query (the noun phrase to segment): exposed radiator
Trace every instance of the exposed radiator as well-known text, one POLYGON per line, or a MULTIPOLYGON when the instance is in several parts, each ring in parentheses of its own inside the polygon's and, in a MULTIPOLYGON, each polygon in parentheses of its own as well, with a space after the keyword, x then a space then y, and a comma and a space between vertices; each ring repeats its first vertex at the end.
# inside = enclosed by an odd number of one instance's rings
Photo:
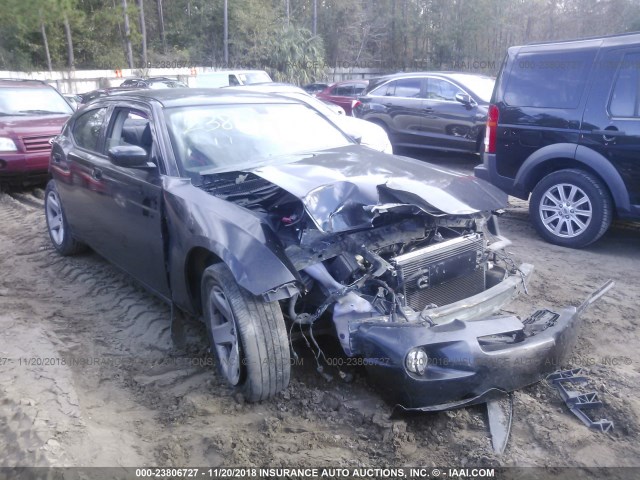
POLYGON ((402 286, 401 291, 405 296, 406 304, 415 310, 420 311, 427 305, 432 304, 443 306, 479 293, 485 290, 485 262, 483 262, 484 244, 484 237, 480 234, 473 234, 439 243, 395 257, 393 262, 399 275, 399 281, 402 286))

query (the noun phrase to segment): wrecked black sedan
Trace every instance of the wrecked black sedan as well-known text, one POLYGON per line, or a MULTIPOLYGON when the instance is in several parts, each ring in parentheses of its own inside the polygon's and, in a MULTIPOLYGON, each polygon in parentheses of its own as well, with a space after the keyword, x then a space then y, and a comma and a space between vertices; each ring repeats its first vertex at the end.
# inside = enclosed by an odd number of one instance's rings
POLYGON ((251 401, 266 399, 286 387, 290 379, 291 332, 301 332, 316 350, 314 330, 328 324, 347 357, 358 358, 391 401, 407 409, 439 410, 483 401, 496 392, 507 392, 538 380, 543 373, 554 370, 570 344, 578 312, 572 307, 558 311, 540 310, 523 321, 513 316, 495 316, 498 309, 525 288, 533 266, 515 264, 502 250, 509 242, 500 236, 495 213, 507 203, 505 195, 484 181, 410 159, 380 153, 359 145, 318 112, 295 100, 262 94, 192 89, 132 92, 100 99, 73 115, 53 144, 45 205, 48 229, 53 246, 63 255, 73 254, 86 245, 129 273, 171 305, 204 319, 222 375, 251 401))

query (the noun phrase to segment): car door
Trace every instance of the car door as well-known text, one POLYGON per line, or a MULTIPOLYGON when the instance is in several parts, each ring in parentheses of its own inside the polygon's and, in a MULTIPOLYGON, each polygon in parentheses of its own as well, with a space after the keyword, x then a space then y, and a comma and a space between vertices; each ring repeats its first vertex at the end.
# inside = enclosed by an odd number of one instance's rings
POLYGON ((92 203, 95 199, 92 191, 100 191, 102 182, 94 176, 95 165, 104 160, 102 153, 108 108, 104 106, 97 106, 88 109, 75 119, 70 129, 69 135, 61 135, 64 146, 62 151, 57 149, 52 152, 52 158, 51 171, 56 183, 66 214, 66 219, 74 234, 88 244, 92 246, 96 237, 94 214, 96 206, 92 203))
POLYGON ((161 178, 163 167, 158 148, 154 143, 154 125, 150 109, 143 106, 116 106, 111 114, 109 124, 105 132, 105 146, 102 161, 94 166, 104 191, 94 191, 92 204, 99 205, 95 212, 97 237, 94 242, 96 250, 121 268, 128 272, 158 294, 169 297, 169 288, 165 260, 165 236, 162 219, 162 183, 161 178), (132 168, 115 165, 108 158, 109 148, 123 145, 137 145, 148 151, 149 165, 145 168, 132 168))
POLYGON ((640 48, 633 48, 602 49, 595 64, 592 84, 583 119, 580 142, 582 146, 596 151, 609 160, 620 175, 629 193, 631 205, 636 205, 636 216, 640 210, 640 155, 640 48))
POLYGON ((464 104, 456 99, 457 94, 469 95, 463 90, 448 80, 430 76, 427 80, 424 108, 425 114, 423 118, 425 135, 429 137, 429 142, 436 147, 448 150, 475 152, 478 138, 478 104, 474 101, 464 104))
POLYGON ((423 95, 425 83, 424 79, 416 77, 394 80, 379 87, 368 94, 372 103, 377 105, 375 116, 384 122, 388 127, 394 144, 407 145, 421 145, 425 143, 424 116, 424 100, 423 95))

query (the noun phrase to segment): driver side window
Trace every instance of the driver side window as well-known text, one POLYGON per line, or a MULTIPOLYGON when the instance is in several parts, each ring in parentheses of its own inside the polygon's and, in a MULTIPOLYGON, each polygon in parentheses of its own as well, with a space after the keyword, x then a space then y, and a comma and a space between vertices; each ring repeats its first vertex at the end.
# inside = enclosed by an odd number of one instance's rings
POLYGON ((114 118, 106 140, 107 150, 117 146, 138 146, 142 148, 146 151, 150 161, 157 163, 152 157, 153 138, 150 120, 146 113, 137 110, 127 109, 117 109, 114 113, 114 118))
POLYGON ((97 109, 91 110, 79 116, 75 122, 72 129, 74 139, 78 146, 93 152, 98 152, 99 148, 100 132, 105 118, 106 108, 102 107, 97 109))

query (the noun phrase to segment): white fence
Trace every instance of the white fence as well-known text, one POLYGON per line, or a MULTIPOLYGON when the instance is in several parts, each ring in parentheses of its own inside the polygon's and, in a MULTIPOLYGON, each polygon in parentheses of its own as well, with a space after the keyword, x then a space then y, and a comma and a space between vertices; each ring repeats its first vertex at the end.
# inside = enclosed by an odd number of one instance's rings
MULTIPOLYGON (((175 78, 192 86, 198 74, 214 70, 204 67, 186 68, 161 68, 139 69, 107 70, 92 70, 23 72, 9 71, 0 71, 0 78, 25 79, 42 80, 55 87, 62 93, 83 93, 100 88, 115 87, 120 85, 126 78, 160 76, 175 78)), ((379 69, 365 68, 336 68, 328 70, 328 81, 337 81, 351 79, 361 79, 370 78, 384 74, 379 69)))

